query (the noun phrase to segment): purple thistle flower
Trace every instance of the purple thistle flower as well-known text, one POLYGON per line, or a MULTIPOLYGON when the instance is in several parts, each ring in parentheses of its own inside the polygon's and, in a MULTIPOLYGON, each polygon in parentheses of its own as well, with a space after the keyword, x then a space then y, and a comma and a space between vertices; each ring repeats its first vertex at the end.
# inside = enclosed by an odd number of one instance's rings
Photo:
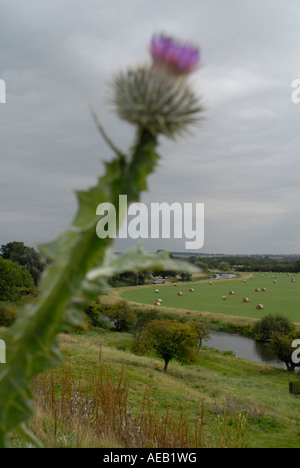
POLYGON ((172 38, 161 34, 161 35, 153 37, 151 43, 151 52, 154 62, 162 63, 173 68, 176 71, 180 73, 190 73, 195 69, 200 57, 199 49, 189 44, 182 44, 176 41, 172 38))

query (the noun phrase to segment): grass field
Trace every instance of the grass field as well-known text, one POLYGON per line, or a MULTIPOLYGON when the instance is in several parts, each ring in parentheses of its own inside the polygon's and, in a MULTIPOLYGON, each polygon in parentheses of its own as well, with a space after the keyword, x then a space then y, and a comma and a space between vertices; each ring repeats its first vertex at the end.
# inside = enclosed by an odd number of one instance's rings
POLYGON ((259 273, 246 280, 239 279, 227 280, 214 280, 211 285, 209 281, 204 281, 196 283, 177 283, 176 287, 172 284, 130 288, 120 292, 120 296, 129 301, 150 305, 154 305, 157 298, 163 299, 162 305, 169 308, 182 309, 199 312, 203 312, 249 318, 258 319, 267 314, 283 314, 295 323, 300 323, 300 277, 286 274, 270 274, 259 273), (264 310, 255 309, 258 304, 263 304, 264 310), (249 298, 249 303, 243 303, 243 298, 249 298), (178 291, 183 293, 182 297, 177 295, 178 291), (189 292, 190 288, 194 288, 194 292, 189 292), (234 291, 234 295, 230 295, 229 291, 234 291), (227 300, 222 300, 222 296, 226 296, 227 300), (157 288, 159 293, 154 293, 157 288), (258 288, 259 292, 254 291, 258 288), (267 290, 262 291, 263 287, 267 290))
MULTIPOLYGON (((128 398, 123 409, 130 424, 142 412, 146 394, 150 396, 151 410, 146 408, 152 421, 153 408, 157 411, 158 421, 163 421, 167 415, 182 426, 182 411, 193 428, 195 421, 201 421, 203 434, 204 446, 211 447, 220 446, 220 439, 228 447, 285 448, 300 448, 300 397, 289 394, 289 382, 298 378, 282 369, 268 366, 238 358, 229 353, 203 346, 194 364, 183 366, 172 359, 167 375, 163 374, 163 361, 155 356, 137 356, 131 352, 134 339, 132 334, 93 329, 58 336, 60 347, 66 358, 64 366, 49 373, 50 385, 43 375, 38 377, 37 391, 35 395, 36 415, 30 422, 30 427, 46 447, 73 447, 126 448, 129 444, 120 435, 120 431, 109 426, 105 431, 101 425, 115 421, 120 408, 115 404, 115 395, 123 397, 128 388, 128 398), (97 418, 87 419, 88 404, 95 395, 103 404, 103 414, 99 412, 101 431, 97 432, 93 425, 97 418), (98 388, 93 379, 99 375, 99 354, 105 370, 104 393, 98 393, 98 388), (239 416, 245 417, 245 424, 236 431, 234 421, 240 421, 239 416), (127 388, 119 387, 119 376, 124 374, 127 388), (64 369, 72 369, 73 377, 62 377, 64 369), (65 392, 63 399, 59 399, 61 391, 65 392), (110 381, 115 385, 112 393, 110 381), (53 375, 53 388, 50 386, 53 375)), ((155 285, 114 290, 107 297, 107 301, 117 301, 121 296, 128 300, 153 306, 156 299, 161 298, 168 311, 185 314, 188 309, 197 315, 204 312, 219 314, 226 318, 234 316, 238 322, 248 317, 253 320, 269 313, 283 313, 295 322, 300 323, 300 276, 296 277, 296 283, 291 281, 294 276, 257 274, 251 279, 217 280, 211 285, 206 281, 174 285, 155 285), (264 311, 256 311, 258 302, 265 305, 264 311), (250 298, 250 303, 242 303, 243 296, 250 298), (265 292, 255 292, 256 288, 266 288, 265 292), (184 292, 181 297, 177 296, 178 291, 184 292), (224 294, 227 298, 226 302, 221 299, 224 294), (234 295, 229 295, 229 291, 235 291, 234 295), (195 292, 188 292, 191 287, 195 292)), ((25 441, 16 437, 15 446, 24 446, 25 441)), ((130 435, 130 427, 126 433, 130 435)))
MULTIPOLYGON (((87 368, 91 376, 99 362, 99 345, 102 344, 102 361, 113 379, 117 382, 123 366, 129 386, 128 403, 132 414, 137 414, 143 403, 146 389, 150 388, 150 400, 162 416, 169 410, 175 420, 179 420, 182 409, 188 419, 194 420, 201 417, 203 403, 205 424, 203 428, 208 445, 215 446, 217 439, 221 436, 218 416, 227 412, 246 415, 247 419, 247 430, 248 446, 261 448, 292 447, 299 447, 300 423, 300 398, 289 394, 288 387, 290 376, 286 371, 250 362, 219 351, 205 348, 201 351, 196 363, 185 367, 172 360, 167 376, 162 373, 163 363, 160 359, 144 356, 136 356, 130 352, 133 338, 131 334, 92 331, 60 336, 60 346, 67 355, 68 365, 72 366, 76 381, 83 383, 87 368)), ((79 440, 81 446, 123 447, 122 443, 116 441, 112 435, 109 439, 94 438, 91 432, 85 433, 85 429, 80 428, 83 421, 78 421, 75 427, 59 421, 55 425, 50 413, 40 413, 32 422, 32 427, 47 447, 64 446, 67 440, 75 446, 79 440), (77 439, 73 436, 81 430, 83 438, 77 439)), ((233 443, 237 442, 234 437, 233 443)))

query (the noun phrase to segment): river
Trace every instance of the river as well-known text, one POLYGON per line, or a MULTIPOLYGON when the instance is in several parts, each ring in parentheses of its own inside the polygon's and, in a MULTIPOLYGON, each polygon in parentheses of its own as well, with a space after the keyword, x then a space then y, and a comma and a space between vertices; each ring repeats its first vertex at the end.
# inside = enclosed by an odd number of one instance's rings
POLYGON ((213 278, 210 278, 214 280, 225 279, 231 279, 236 277, 236 275, 234 274, 218 273, 220 274, 214 274, 213 278))
MULTIPOLYGON (((274 355, 267 347, 265 344, 257 342, 253 339, 247 338, 237 334, 232 334, 224 332, 220 332, 212 331, 210 339, 203 341, 207 346, 222 350, 223 351, 233 351, 237 357, 243 358, 252 361, 268 365, 282 368, 286 368, 285 364, 277 359, 274 355)), ((231 279, 237 276, 233 274, 215 274, 213 279, 231 279)))
POLYGON ((212 331, 210 339, 202 340, 204 345, 224 351, 233 351, 237 357, 243 358, 252 361, 268 365, 282 368, 286 368, 285 364, 277 359, 267 348, 265 344, 257 342, 255 340, 241 336, 241 335, 222 332, 212 331))

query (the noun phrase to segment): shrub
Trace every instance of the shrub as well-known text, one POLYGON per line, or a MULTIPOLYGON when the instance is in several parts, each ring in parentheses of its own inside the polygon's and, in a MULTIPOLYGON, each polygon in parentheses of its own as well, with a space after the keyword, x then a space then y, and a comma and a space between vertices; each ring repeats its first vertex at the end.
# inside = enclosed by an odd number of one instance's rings
POLYGON ((126 332, 130 330, 133 326, 136 321, 137 317, 134 311, 129 306, 126 301, 120 301, 105 311, 105 315, 106 315, 110 318, 118 332, 126 332))
POLYGON ((103 313, 103 308, 99 301, 95 301, 91 304, 85 309, 85 313, 89 318, 90 322, 92 326, 97 327, 99 326, 99 324, 101 313, 103 313))
POLYGON ((0 257, 0 301, 9 302, 13 302, 19 300, 19 295, 18 291, 22 288, 34 288, 34 282, 29 272, 9 260, 6 260, 0 257))
POLYGON ((258 341, 266 342, 270 341, 273 333, 278 333, 284 335, 288 335, 294 331, 295 327, 293 323, 288 319, 284 316, 280 315, 275 315, 269 314, 261 319, 254 327, 255 339, 258 341))
POLYGON ((3 327, 8 327, 12 325, 15 322, 17 310, 15 306, 8 304, 4 303, 0 303, 0 326, 3 327))

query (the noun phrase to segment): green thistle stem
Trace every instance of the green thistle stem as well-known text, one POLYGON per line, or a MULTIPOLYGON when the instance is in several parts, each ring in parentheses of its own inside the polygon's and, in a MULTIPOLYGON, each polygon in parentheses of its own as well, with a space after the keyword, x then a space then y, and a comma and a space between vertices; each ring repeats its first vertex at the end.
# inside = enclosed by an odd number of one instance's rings
MULTIPOLYGON (((9 433, 13 430, 20 431, 24 437, 24 422, 33 415, 32 397, 30 391, 30 381, 38 374, 54 366, 61 364, 61 356, 56 343, 56 338, 58 333, 65 331, 67 324, 71 325, 73 318, 65 314, 67 309, 71 310, 75 314, 74 304, 71 303, 75 292, 81 291, 82 304, 77 304, 77 308, 81 310, 85 306, 83 284, 90 269, 103 262, 107 247, 113 242, 110 238, 100 241, 96 234, 97 216, 92 219, 87 220, 85 225, 78 230, 71 230, 62 235, 52 246, 55 258, 54 265, 50 267, 42 284, 42 296, 38 305, 33 309, 26 309, 20 313, 20 319, 8 330, 3 338, 7 345, 7 363, 0 377, 0 448, 9 446, 9 433), (66 259, 60 260, 61 249, 65 249, 66 259)), ((97 191, 106 197, 100 200, 89 200, 91 193, 87 192, 81 193, 81 198, 86 197, 90 203, 94 203, 94 213, 99 202, 109 201, 115 205, 119 217, 119 194, 127 194, 129 202, 138 201, 141 192, 147 188, 147 177, 154 169, 159 156, 155 153, 156 141, 148 131, 139 129, 137 143, 133 150, 132 158, 127 163, 125 157, 119 153, 113 161, 106 165, 106 174, 99 180, 99 186, 94 189, 93 197, 97 191)))

